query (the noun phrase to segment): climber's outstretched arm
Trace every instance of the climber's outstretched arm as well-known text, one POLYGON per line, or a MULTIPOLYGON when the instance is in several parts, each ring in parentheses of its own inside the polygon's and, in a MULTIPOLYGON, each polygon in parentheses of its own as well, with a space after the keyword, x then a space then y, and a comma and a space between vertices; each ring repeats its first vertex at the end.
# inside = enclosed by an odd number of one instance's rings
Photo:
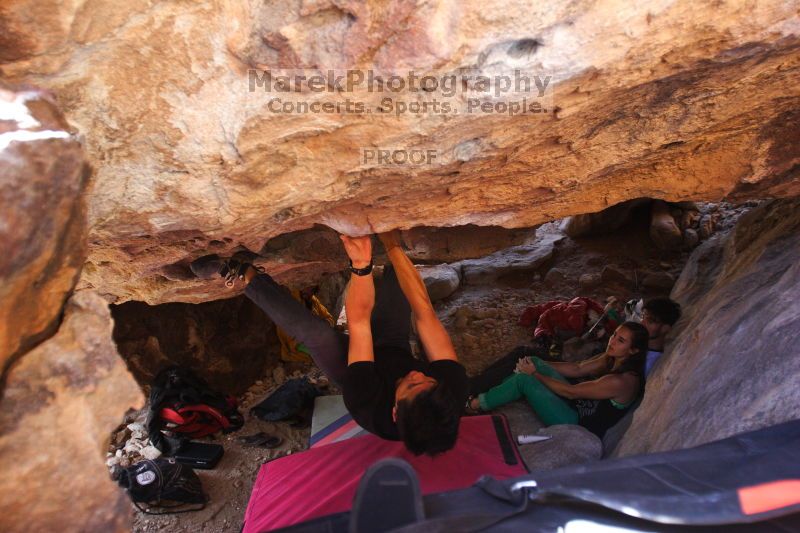
MULTIPOLYGON (((374 361, 373 341, 370 320, 375 300, 375 291, 371 273, 365 276, 351 275, 350 285, 346 295, 345 305, 347 314, 349 334, 348 364, 365 361, 374 361)), ((357 237, 350 237, 342 234, 340 237, 353 266, 357 268, 363 268, 371 263, 371 241, 369 236, 357 237)))
POLYGON ((396 231, 379 234, 396 273, 399 284, 413 311, 417 330, 428 358, 431 361, 446 359, 457 361, 458 359, 449 335, 438 318, 433 307, 421 276, 401 248, 399 242, 399 233, 396 231))

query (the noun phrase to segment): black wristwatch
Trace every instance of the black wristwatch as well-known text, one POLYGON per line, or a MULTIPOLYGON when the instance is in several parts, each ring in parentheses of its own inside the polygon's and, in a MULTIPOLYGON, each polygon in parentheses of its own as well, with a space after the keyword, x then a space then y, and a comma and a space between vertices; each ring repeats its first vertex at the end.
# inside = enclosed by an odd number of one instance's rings
POLYGON ((373 269, 373 264, 371 260, 369 265, 363 268, 355 268, 353 265, 351 259, 350 263, 349 268, 352 273, 359 276, 365 276, 371 273, 373 269))

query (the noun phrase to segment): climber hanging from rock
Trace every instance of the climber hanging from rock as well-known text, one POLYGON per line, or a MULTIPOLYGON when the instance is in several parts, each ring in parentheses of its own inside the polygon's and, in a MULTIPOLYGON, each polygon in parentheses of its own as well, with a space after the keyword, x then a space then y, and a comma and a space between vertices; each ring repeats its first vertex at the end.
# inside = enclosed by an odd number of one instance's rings
POLYGON ((245 294, 267 313, 276 324, 307 347, 317 365, 343 392, 345 403, 356 422, 370 432, 388 440, 402 440, 411 453, 434 455, 448 450, 455 445, 460 419, 468 394, 466 371, 459 362, 450 337, 436 315, 421 277, 401 248, 397 231, 379 235, 391 262, 385 267, 382 279, 376 284, 373 280, 372 246, 370 236, 341 238, 350 261, 350 283, 345 302, 348 321, 349 335, 336 330, 327 322, 314 315, 281 285, 246 261, 205 256, 192 263, 191 269, 199 278, 208 279, 220 276, 229 281, 240 280, 246 284, 245 294), (428 361, 424 362, 413 357, 409 345, 411 312, 428 361))

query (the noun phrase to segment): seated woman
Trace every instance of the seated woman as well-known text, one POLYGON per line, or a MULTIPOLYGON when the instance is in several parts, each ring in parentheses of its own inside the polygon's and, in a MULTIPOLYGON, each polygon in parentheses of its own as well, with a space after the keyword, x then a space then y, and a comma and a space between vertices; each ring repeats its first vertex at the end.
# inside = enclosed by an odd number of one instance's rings
MULTIPOLYGON (((535 339, 532 345, 520 345, 494 362, 478 374, 469 378, 470 396, 476 396, 487 391, 500 384, 517 370, 519 359, 523 357, 531 358, 535 356, 547 361, 554 361, 555 359, 550 352, 550 338, 545 335, 535 339)), ((591 322, 591 327, 580 336, 567 340, 564 344, 560 358, 565 358, 568 344, 576 340, 580 350, 591 350, 582 359, 601 350, 606 330, 611 331, 622 321, 618 318, 613 318, 614 322, 604 323, 603 318, 612 311, 619 313, 621 309, 618 298, 609 297, 599 321, 596 316, 591 322), (587 339, 597 339, 591 341, 587 339)), ((584 298, 576 298, 575 300, 587 300, 584 298)))
POLYGON ((545 425, 566 424, 580 424, 602 438, 606 431, 622 418, 644 390, 644 366, 648 345, 648 333, 646 327, 634 322, 625 322, 617 328, 610 338, 605 352, 585 361, 577 363, 557 362, 547 363, 538 357, 520 359, 515 373, 500 384, 470 400, 469 407, 474 410, 487 411, 524 397, 545 425), (594 379, 572 384, 565 378, 590 378, 594 379))

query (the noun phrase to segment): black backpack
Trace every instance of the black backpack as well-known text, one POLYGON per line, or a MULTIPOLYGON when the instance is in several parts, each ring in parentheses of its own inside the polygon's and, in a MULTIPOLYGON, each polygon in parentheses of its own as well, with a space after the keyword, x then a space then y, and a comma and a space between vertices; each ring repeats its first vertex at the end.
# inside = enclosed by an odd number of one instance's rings
POLYGON ((309 381, 307 377, 303 377, 288 380, 265 399, 251 409, 252 414, 265 421, 277 421, 294 420, 298 422, 302 420, 304 412, 313 407, 314 399, 321 394, 319 389, 309 381))
POLYGON ((147 514, 172 514, 200 510, 204 508, 209 498, 204 492, 199 478, 191 468, 178 462, 171 458, 159 458, 155 460, 144 460, 119 472, 118 482, 127 492, 135 506, 141 511, 147 514), (154 512, 142 505, 160 508, 160 512, 154 512), (189 508, 185 508, 186 505, 193 505, 189 508))
POLYGON ((242 415, 238 412, 236 398, 232 396, 225 396, 211 389, 206 382, 187 369, 176 367, 171 367, 159 372, 152 385, 149 403, 149 411, 146 423, 151 443, 165 454, 174 454, 190 438, 199 438, 222 431, 226 433, 240 429, 244 422, 242 415), (172 432, 172 437, 165 436, 164 431, 172 432))

